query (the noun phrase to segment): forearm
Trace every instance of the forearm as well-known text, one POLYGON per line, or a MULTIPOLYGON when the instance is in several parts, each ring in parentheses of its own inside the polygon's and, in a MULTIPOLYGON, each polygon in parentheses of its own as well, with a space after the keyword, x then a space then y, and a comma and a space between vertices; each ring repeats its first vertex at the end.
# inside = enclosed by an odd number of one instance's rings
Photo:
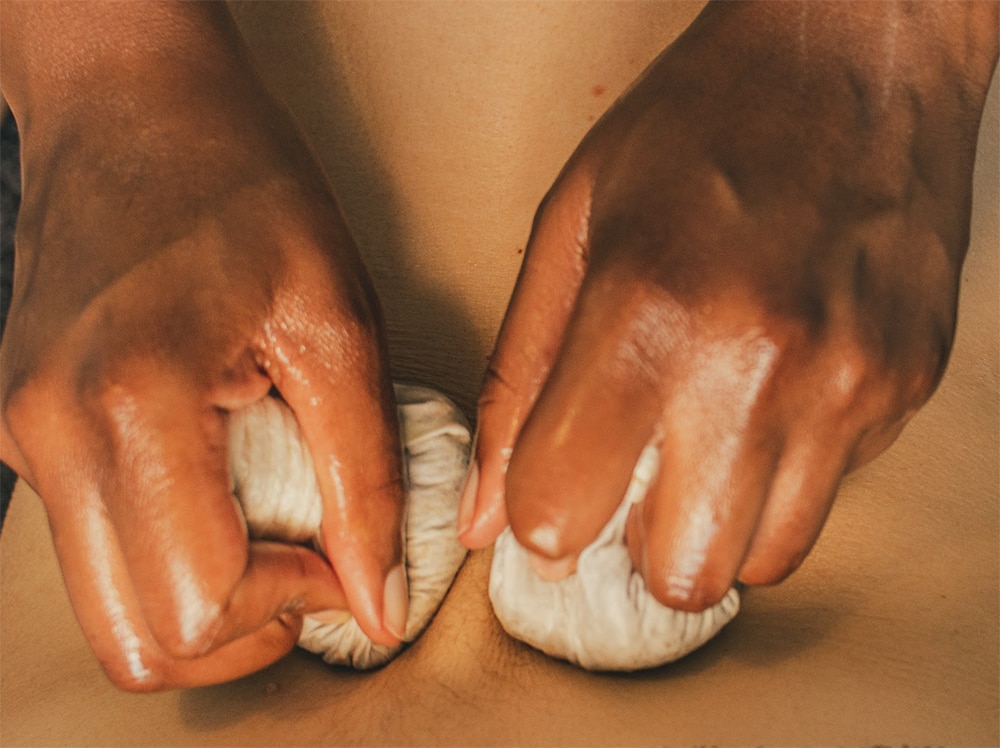
MULTIPOLYGON (((289 149, 302 145, 286 111, 266 92, 225 4, 204 2, 4 2, 2 38, 3 91, 19 123, 27 201, 33 199, 35 186, 69 182, 78 191, 106 201, 119 193, 125 202, 118 209, 149 216, 138 224, 151 231, 158 227, 168 234, 183 233, 186 220, 194 219, 207 198, 234 177, 232 167, 248 154, 266 150, 264 142, 279 134, 289 149), (160 203, 173 195, 190 209, 164 223, 160 203), (135 197, 150 179, 155 181, 159 195, 147 206, 135 197), (70 169, 70 152, 86 162, 86 169, 70 169), (178 148, 186 152, 187 158, 178 158, 178 148)), ((298 149, 294 176, 319 178, 303 147, 298 149)), ((137 250, 157 243, 145 234, 130 242, 137 250)), ((89 254, 103 253, 103 247, 91 247, 89 254)))
POLYGON ((953 83, 985 88, 997 62, 1000 15, 1000 3, 989 0, 949 0, 925 3, 896 0, 864 0, 848 3, 833 1, 791 0, 732 3, 712 0, 687 33, 695 32, 706 21, 727 16, 736 24, 744 46, 772 49, 777 57, 793 52, 804 65, 833 58, 850 59, 859 67, 877 68, 888 78, 901 78, 922 69, 926 78, 946 73, 954 77, 953 83))

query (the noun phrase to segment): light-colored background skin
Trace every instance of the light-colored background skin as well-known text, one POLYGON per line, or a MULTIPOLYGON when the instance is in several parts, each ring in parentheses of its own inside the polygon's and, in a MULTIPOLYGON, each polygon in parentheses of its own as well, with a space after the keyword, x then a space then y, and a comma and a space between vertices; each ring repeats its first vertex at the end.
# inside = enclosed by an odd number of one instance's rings
POLYGON ((378 289, 387 320, 390 352, 397 377, 436 386, 473 415, 482 375, 518 271, 536 207, 573 150, 598 117, 644 68, 699 12, 703 3, 417 3, 232 4, 234 15, 269 84, 292 109, 330 177, 378 289))
MULTIPOLYGON (((0 738, 3 744, 562 744, 923 744, 994 745, 1000 742, 1000 524, 998 520, 1000 391, 998 225, 998 93, 995 79, 979 141, 972 240, 965 266, 958 333, 949 371, 937 393, 887 454, 847 480, 822 537, 802 569, 782 586, 752 591, 736 621, 703 650, 672 666, 629 676, 591 675, 540 655, 506 638, 492 618, 485 597, 489 553, 474 554, 428 633, 394 664, 370 676, 337 671, 301 653, 236 684, 142 697, 119 692, 105 679, 79 631, 61 585, 41 504, 23 485, 15 496, 0 545, 0 738)), ((701 4, 238 4, 234 12, 272 87, 293 109, 334 183, 385 304, 396 376, 437 386, 471 411, 485 362, 515 278, 535 207, 582 135, 641 69, 695 16, 701 4)))

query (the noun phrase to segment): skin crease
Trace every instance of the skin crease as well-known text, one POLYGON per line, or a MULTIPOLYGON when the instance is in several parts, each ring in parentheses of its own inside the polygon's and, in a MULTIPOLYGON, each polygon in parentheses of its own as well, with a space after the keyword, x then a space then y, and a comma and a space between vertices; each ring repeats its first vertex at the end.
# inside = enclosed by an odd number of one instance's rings
POLYGON ((18 229, 16 286, 2 352, 3 458, 43 497, 69 593, 87 639, 113 681, 126 689, 144 690, 224 681, 258 669, 282 656, 295 644, 305 611, 349 608, 374 642, 396 644, 406 616, 406 594, 391 574, 401 562, 402 494, 398 432, 378 303, 329 187, 288 116, 262 89, 225 8, 208 4, 6 4, 3 29, 4 92, 21 127, 24 194, 18 229), (317 465, 324 502, 323 540, 330 562, 303 547, 251 541, 228 487, 226 412, 266 396, 273 387, 295 411, 317 465))
POLYGON ((655 596, 667 606, 697 612, 719 601, 734 581, 773 585, 799 566, 818 536, 843 474, 883 452, 938 384, 952 343, 960 268, 968 242, 974 145, 987 89, 997 58, 997 3, 712 3, 587 135, 539 208, 519 278, 480 398, 476 477, 466 487, 460 538, 472 549, 490 544, 507 522, 543 577, 557 579, 573 571, 576 554, 592 541, 620 503, 639 453, 650 440, 661 449, 661 469, 644 502, 630 514, 627 538, 634 564, 655 596))
MULTIPOLYGON (((939 379, 954 325, 955 282, 964 250, 974 135, 996 53, 996 6, 898 5, 791 3, 711 7, 591 132, 542 206, 481 400, 478 467, 461 525, 468 545, 487 545, 510 518, 519 539, 563 572, 616 506, 640 449, 652 436, 664 444, 664 468, 648 502, 631 519, 629 546, 653 593, 675 607, 704 608, 738 575, 748 582, 774 582, 798 563, 816 537, 841 473, 884 449, 939 379)), ((4 91, 21 126, 25 190, 19 223, 17 284, 2 356, 3 457, 43 496, 74 608, 91 645, 114 682, 136 691, 227 680, 276 660, 293 645, 303 611, 349 606, 373 640, 392 642, 383 585, 401 556, 398 440, 377 302, 326 183, 287 116, 260 87, 224 10, 201 3, 180 5, 24 4, 7 1, 2 34, 4 91), (333 563, 300 548, 249 542, 225 485, 223 412, 262 397, 274 386, 294 409, 322 473, 325 542, 333 563)))

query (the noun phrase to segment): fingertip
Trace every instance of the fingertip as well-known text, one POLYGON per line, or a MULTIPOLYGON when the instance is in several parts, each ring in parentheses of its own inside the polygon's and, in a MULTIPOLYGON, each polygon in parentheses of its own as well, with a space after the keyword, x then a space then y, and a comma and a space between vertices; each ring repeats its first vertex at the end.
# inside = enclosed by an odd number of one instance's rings
POLYGON ((552 559, 529 552, 528 557, 529 563, 540 578, 548 582, 557 582, 575 573, 577 565, 577 556, 572 556, 556 559, 552 559))
POLYGON ((395 570, 403 568, 403 529, 404 507, 403 468, 396 424, 380 418, 376 408, 370 408, 368 419, 356 414, 345 422, 324 431, 319 452, 327 455, 325 471, 317 469, 323 496, 323 547, 344 588, 352 614, 364 633, 375 643, 390 646, 397 644, 405 628, 406 614, 405 574, 402 595, 398 594, 395 570), (387 428, 372 429, 372 421, 387 428))
POLYGON ((353 617, 350 611, 345 609, 328 609, 307 614, 309 618, 321 624, 338 625, 342 624, 349 620, 353 617))
POLYGON ((827 496, 821 496, 810 502, 811 497, 798 494, 791 498, 800 500, 800 505, 789 505, 790 496, 771 496, 737 576, 742 583, 754 586, 773 586, 783 581, 795 572, 805 560, 819 535, 836 492, 833 488, 827 496))
POLYGON ((408 589, 406 573, 403 565, 399 564, 391 569, 384 582, 383 597, 382 624, 384 629, 399 642, 405 640, 409 604, 408 589))
POLYGON ((492 544, 509 522, 505 502, 505 484, 507 460, 504 455, 509 450, 501 449, 492 455, 484 451, 482 460, 474 459, 466 484, 462 510, 466 516, 460 516, 458 535, 459 541, 470 550, 479 550, 492 544))
POLYGON ((378 493, 381 497, 344 503, 336 501, 325 503, 322 533, 324 549, 344 589, 349 610, 364 633, 376 644, 392 646, 399 642, 397 631, 405 628, 406 608, 404 576, 403 599, 397 592, 395 569, 403 569, 402 498, 398 505, 391 495, 395 490, 384 487, 378 493))
POLYGON ((805 553, 766 558, 757 554, 751 554, 741 567, 737 578, 740 583, 751 586, 771 586, 779 584, 786 579, 800 567, 805 558, 805 553))
POLYGON ((685 612, 698 613, 707 610, 720 602, 734 583, 734 576, 703 566, 693 571, 685 567, 684 558, 681 564, 664 569, 648 571, 643 576, 649 593, 666 607, 685 612))
POLYGON ((668 423, 661 452, 660 469, 643 503, 641 512, 633 511, 628 529, 631 553, 650 593, 663 605, 684 612, 702 612, 719 603, 730 590, 749 551, 752 538, 759 522, 778 459, 778 440, 760 438, 759 434, 768 434, 767 425, 750 424, 742 433, 734 433, 730 423, 716 430, 710 422, 681 420, 668 423), (744 437, 751 431, 759 435, 751 440, 744 437))
MULTIPOLYGON (((596 539, 622 501, 628 482, 629 468, 618 469, 609 461, 601 465, 596 474, 584 475, 590 468, 586 460, 572 460, 564 456, 541 457, 542 451, 529 446, 529 452, 536 456, 532 461, 525 460, 511 466, 506 503, 507 518, 514 536, 524 548, 538 557, 554 562, 575 557, 596 539), (606 473, 625 473, 620 486, 606 486, 606 473)), ((548 454, 560 454, 555 449, 548 454)))
POLYGON ((502 500, 490 500, 485 508, 479 509, 471 525, 459 538, 460 542, 470 550, 479 550, 492 545, 500 534, 508 524, 508 516, 502 500))
POLYGON ((679 534, 664 532, 661 526, 636 512, 632 527, 641 527, 632 543, 637 549, 633 553, 633 560, 638 559, 636 566, 643 578, 648 591, 662 604, 673 609, 688 612, 701 612, 719 603, 734 583, 737 569, 744 555, 746 543, 725 534, 712 542, 704 543, 704 538, 692 537, 692 532, 697 536, 698 517, 687 517, 695 524, 695 529, 682 527, 679 534))
POLYGON ((639 571, 650 594, 663 605, 676 610, 695 613, 704 611, 721 601, 734 582, 736 569, 744 549, 724 539, 706 543, 706 537, 698 537, 699 518, 696 511, 681 514, 679 519, 672 514, 667 525, 657 514, 655 504, 646 507, 648 500, 633 507, 626 528, 626 540, 634 567, 639 571), (685 522, 691 522, 695 527, 686 526, 685 522))
MULTIPOLYGON (((365 595, 365 599, 352 603, 350 613, 366 636, 376 645, 392 647, 404 640, 408 610, 408 590, 404 572, 401 580, 396 570, 402 570, 403 566, 397 566, 385 576, 378 593, 365 595)), ((335 621, 340 616, 332 615, 335 621)))
POLYGON ((840 482, 850 463, 851 451, 848 442, 837 447, 833 438, 823 439, 815 438, 815 427, 807 437, 790 440, 773 480, 759 521, 738 573, 739 580, 747 585, 770 586, 782 582, 802 565, 819 537, 834 502, 840 482))
POLYGON ((478 461, 473 458, 466 476, 461 496, 457 521, 457 533, 460 538, 471 528, 476 512, 476 500, 479 484, 479 470, 478 461))
POLYGON ((359 558, 360 548, 342 548, 335 566, 342 579, 350 613, 368 638, 377 645, 392 646, 398 644, 405 632, 408 609, 408 594, 406 578, 401 553, 388 562, 388 571, 379 571, 385 566, 377 562, 370 552, 364 562, 359 558))
MULTIPOLYGON (((394 646, 402 639, 391 628, 405 628, 406 601, 400 602, 396 592, 396 584, 391 571, 383 576, 374 571, 371 575, 356 575, 354 588, 349 595, 349 612, 363 632, 375 645, 394 646), (399 627, 397 610, 403 609, 403 624, 399 627), (366 576, 365 580, 359 580, 359 576, 366 576)), ((334 620, 341 618, 335 612, 327 616, 334 620)))

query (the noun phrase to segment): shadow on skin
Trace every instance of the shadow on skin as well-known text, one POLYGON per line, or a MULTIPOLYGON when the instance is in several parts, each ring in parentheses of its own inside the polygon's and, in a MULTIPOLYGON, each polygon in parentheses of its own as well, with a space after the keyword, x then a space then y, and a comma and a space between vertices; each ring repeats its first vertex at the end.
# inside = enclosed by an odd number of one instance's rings
POLYGON ((448 288, 434 283, 423 269, 432 259, 416 257, 403 226, 398 201, 388 170, 366 123, 362 107, 352 96, 345 73, 331 54, 320 9, 309 3, 238 3, 231 7, 242 34, 269 64, 261 69, 270 88, 290 107, 330 179, 377 290, 385 317, 394 377, 401 381, 433 386, 452 398, 468 417, 474 414, 478 389, 490 340, 483 340, 471 324, 468 312, 448 288), (321 101, 312 97, 318 92, 322 92, 321 101))
POLYGON ((208 735, 230 726, 262 719, 270 721, 275 718, 285 721, 294 721, 296 716, 322 708, 322 699, 333 699, 349 695, 358 688, 360 682, 367 674, 327 665, 319 658, 296 648, 291 654, 263 671, 229 683, 182 691, 178 695, 178 718, 189 728, 208 735), (319 679, 323 680, 324 688, 318 691, 310 684, 319 679))
POLYGON ((592 673, 551 658, 505 634, 494 617, 486 593, 491 551, 471 554, 440 610, 425 634, 386 667, 365 674, 326 665, 317 657, 298 651, 268 669, 236 682, 180 693, 180 717, 191 728, 206 735, 237 722, 264 722, 272 732, 275 724, 295 722, 300 739, 306 722, 314 726, 316 740, 362 743, 397 742, 409 735, 409 742, 497 742, 498 735, 483 732, 476 715, 506 713, 523 721, 523 728, 515 722, 504 739, 515 743, 532 742, 549 717, 557 723, 584 723, 595 718, 591 712, 595 698, 606 705, 606 725, 622 719, 621 734, 628 734, 629 705, 680 700, 689 688, 709 688, 714 674, 743 663, 765 669, 820 645, 851 611, 849 589, 832 594, 829 586, 813 595, 809 590, 820 582, 814 578, 790 596, 782 588, 753 590, 745 594, 741 614, 705 646, 678 661, 654 669, 632 673, 592 673), (830 599, 844 601, 832 608, 830 599))
POLYGON ((624 684, 684 680, 710 671, 728 659, 758 667, 767 667, 779 662, 795 658, 825 641, 849 612, 849 604, 833 607, 826 596, 811 604, 808 589, 800 590, 797 596, 787 596, 773 589, 745 588, 741 593, 741 608, 739 614, 714 637, 701 647, 680 659, 655 668, 628 673, 606 673, 597 675, 624 684))
POLYGON ((508 661, 508 649, 522 646, 506 638, 492 614, 484 593, 490 553, 478 553, 469 558, 442 607, 424 635, 383 668, 365 672, 326 665, 321 658, 298 649, 269 668, 236 681, 179 693, 179 718, 191 729, 207 735, 233 724, 260 721, 269 724, 269 734, 274 734, 274 725, 295 722, 298 740, 305 729, 298 719, 311 714, 310 723, 317 726, 317 740, 357 743, 379 742, 378 737, 399 734, 388 721, 401 719, 404 714, 433 722, 437 711, 465 695, 469 711, 481 708, 480 698, 492 690, 494 677, 512 672, 502 664, 508 661))
MULTIPOLYGON (((728 656, 752 666, 764 667, 799 656, 806 651, 822 644, 851 612, 849 592, 843 589, 834 596, 828 588, 822 595, 811 595, 809 589, 802 585, 793 596, 774 589, 752 589, 743 594, 741 612, 717 639, 732 638, 732 646, 726 646, 728 656), (830 597, 844 600, 843 605, 830 605, 830 597)), ((821 582, 813 578, 810 582, 815 585, 821 582)))

